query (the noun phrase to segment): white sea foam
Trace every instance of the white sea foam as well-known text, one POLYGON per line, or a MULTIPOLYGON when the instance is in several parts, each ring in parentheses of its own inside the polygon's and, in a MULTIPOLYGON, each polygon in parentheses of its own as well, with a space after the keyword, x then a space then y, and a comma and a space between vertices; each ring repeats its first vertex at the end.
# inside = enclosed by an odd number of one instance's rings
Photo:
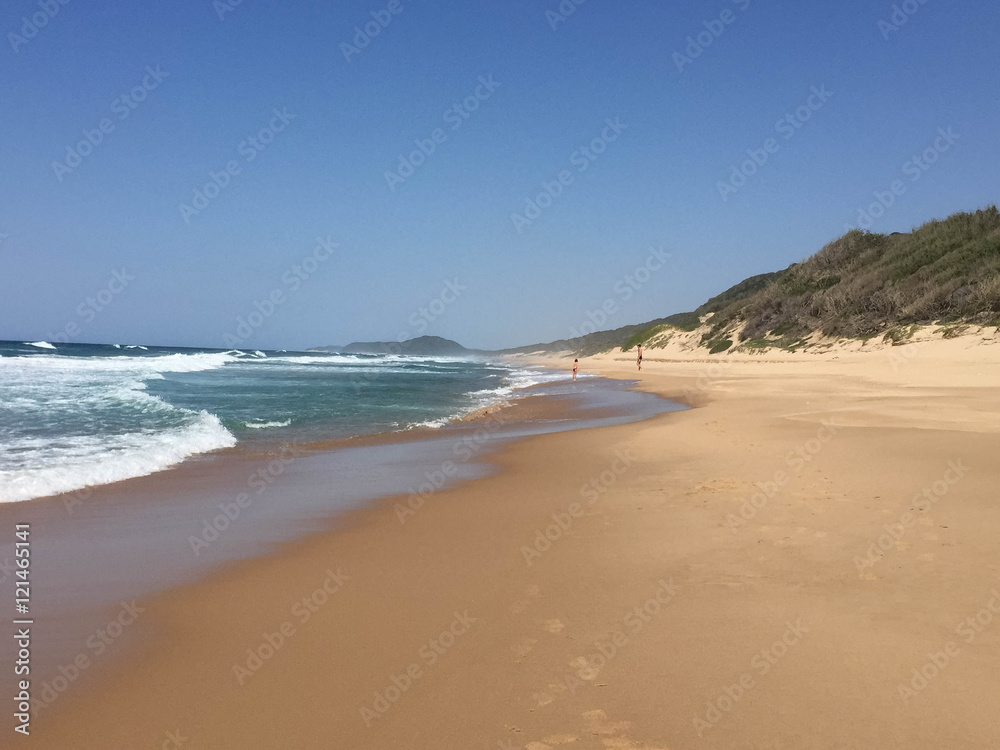
POLYGON ((175 407, 146 391, 147 381, 164 378, 164 373, 186 373, 217 369, 236 359, 222 354, 199 353, 152 356, 72 357, 59 355, 6 357, 0 360, 0 501, 12 502, 69 491, 160 471, 196 454, 234 445, 236 440, 213 414, 175 407), (5 434, 4 424, 13 426, 5 434))
POLYGON ((115 482, 164 470, 193 455, 236 445, 236 440, 213 414, 203 411, 195 415, 192 423, 177 428, 154 433, 141 432, 115 436, 65 438, 54 444, 30 446, 26 444, 12 447, 33 448, 33 466, 14 470, 0 470, 0 502, 14 502, 79 490, 87 487, 115 482))
POLYGON ((438 429, 454 421, 457 417, 462 415, 458 415, 455 417, 450 417, 424 421, 410 424, 407 429, 420 428, 422 427, 427 428, 438 429))
POLYGON ((230 355, 218 353, 198 353, 194 354, 175 354, 143 357, 117 356, 85 358, 81 357, 46 356, 24 356, 4 358, 0 365, 6 378, 9 372, 13 378, 19 370, 26 375, 30 373, 49 374, 62 373, 70 377, 73 373, 92 375, 100 372, 133 374, 139 377, 155 373, 178 372, 194 372, 219 368, 230 362, 240 361, 230 355))
POLYGON ((246 422, 244 423, 246 427, 254 429, 261 429, 283 427, 288 427, 291 423, 291 419, 280 422, 276 421, 252 422, 246 422))
POLYGON ((55 350, 57 347, 52 344, 48 342, 42 341, 37 342, 25 342, 26 345, 31 346, 38 348, 51 350, 55 350))
POLYGON ((538 368, 519 368, 513 370, 506 376, 511 388, 516 389, 522 389, 543 384, 569 380, 572 374, 538 368))

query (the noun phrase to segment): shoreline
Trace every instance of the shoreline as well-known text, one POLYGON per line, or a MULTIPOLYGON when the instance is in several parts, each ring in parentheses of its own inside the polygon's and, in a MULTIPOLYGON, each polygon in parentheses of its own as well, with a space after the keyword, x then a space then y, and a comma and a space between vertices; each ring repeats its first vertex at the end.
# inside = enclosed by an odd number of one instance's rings
MULTIPOLYGON (((344 528, 290 544, 272 556, 239 562, 211 578, 163 593, 149 603, 150 643, 72 689, 32 723, 39 747, 153 746, 165 731, 178 729, 197 746, 324 747, 334 744, 397 747, 511 746, 704 747, 892 747, 991 746, 999 738, 994 679, 1000 668, 1000 623, 981 625, 968 643, 956 625, 989 609, 1000 578, 995 492, 1000 393, 993 376, 1000 357, 990 346, 959 358, 951 345, 924 353, 902 372, 875 360, 738 363, 712 378, 700 363, 661 363, 647 353, 639 387, 669 396, 698 395, 698 407, 624 425, 534 436, 507 443, 490 459, 499 468, 487 478, 440 491, 401 522, 389 497, 353 515, 344 528), (899 694, 929 657, 948 648, 949 665, 911 695, 899 694), (925 510, 914 506, 925 490, 934 498, 925 510)), ((630 359, 603 356, 580 363, 609 377, 636 379, 630 359)))
MULTIPOLYGON (((505 443, 535 433, 584 427, 589 424, 641 418, 651 408, 649 396, 630 395, 628 408, 600 408, 604 396, 625 390, 614 382, 594 378, 586 388, 572 393, 557 385, 532 388, 500 409, 489 407, 464 420, 440 427, 372 434, 337 440, 210 453, 161 472, 94 488, 88 493, 70 493, 0 506, 0 517, 12 523, 30 521, 35 540, 33 580, 47 595, 33 605, 38 639, 47 645, 34 659, 34 669, 47 677, 84 649, 87 639, 113 616, 120 601, 144 600, 163 591, 207 578, 242 560, 279 554, 285 545, 315 534, 336 533, 354 515, 389 497, 402 496, 408 506, 422 502, 420 498, 492 473, 492 455, 505 443)), ((0 676, 0 686, 7 685, 11 675, 0 676)))

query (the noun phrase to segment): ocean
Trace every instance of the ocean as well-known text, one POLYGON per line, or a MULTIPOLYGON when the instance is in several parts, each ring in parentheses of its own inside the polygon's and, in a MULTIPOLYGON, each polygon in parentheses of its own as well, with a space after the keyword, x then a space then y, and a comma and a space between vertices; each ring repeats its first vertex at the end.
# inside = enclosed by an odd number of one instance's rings
MULTIPOLYGON (((554 432, 634 423, 682 406, 633 388, 634 382, 583 376, 574 383, 568 373, 491 360, 99 345, 0 342, 0 528, 31 524, 31 587, 45 593, 30 604, 37 638, 45 644, 32 665, 50 677, 73 658, 119 604, 198 579, 227 564, 273 553, 285 544, 349 524, 349 514, 387 498, 396 498, 391 509, 401 528, 445 491, 498 470, 491 457, 505 444, 554 432), (513 416, 513 409, 470 424, 452 420, 486 405, 530 395, 540 399, 513 416), (372 440, 342 440, 356 435, 380 435, 372 440)), ((0 539, 0 570, 9 569, 16 555, 13 535, 0 539)), ((567 486, 567 503, 579 497, 579 487, 567 486)))
POLYGON ((254 351, 0 341, 0 502, 16 502, 97 486, 161 471, 197 455, 228 448, 311 443, 360 435, 442 426, 454 418, 509 397, 516 389, 564 378, 563 374, 487 360, 275 351, 254 351))

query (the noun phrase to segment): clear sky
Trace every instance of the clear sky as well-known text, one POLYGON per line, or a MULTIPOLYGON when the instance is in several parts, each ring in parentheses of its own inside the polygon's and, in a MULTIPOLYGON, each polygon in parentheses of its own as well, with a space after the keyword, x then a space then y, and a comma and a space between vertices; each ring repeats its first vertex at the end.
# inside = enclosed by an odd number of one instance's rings
POLYGON ((477 347, 504 347, 568 337, 611 299, 606 329, 690 309, 741 279, 804 259, 854 224, 879 192, 890 206, 869 221, 873 231, 905 231, 927 220, 997 202, 1000 160, 1000 9, 995 2, 926 0, 885 1, 698 0, 688 3, 526 0, 434 4, 427 0, 241 1, 9 0, 0 16, 0 339, 222 346, 228 333, 245 348, 294 348, 433 333, 477 347))

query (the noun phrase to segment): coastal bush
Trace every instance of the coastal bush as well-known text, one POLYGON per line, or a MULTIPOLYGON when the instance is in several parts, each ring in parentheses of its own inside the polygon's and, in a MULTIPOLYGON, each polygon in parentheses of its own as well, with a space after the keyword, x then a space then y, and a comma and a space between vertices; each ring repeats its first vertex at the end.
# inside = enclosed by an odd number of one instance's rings
MULTIPOLYGON (((583 356, 620 347, 625 351, 654 337, 659 326, 669 325, 685 331, 696 331, 706 318, 700 344, 711 349, 732 336, 742 342, 767 340, 771 345, 791 350, 807 345, 805 340, 817 330, 830 337, 865 340, 914 325, 967 323, 985 325, 1000 319, 1000 212, 994 205, 974 212, 957 213, 945 219, 930 221, 908 233, 879 234, 854 229, 823 247, 818 253, 781 271, 751 276, 711 299, 693 311, 572 339, 509 350, 504 353, 571 350, 583 356)), ((891 333, 891 341, 901 333, 891 333)))
POLYGON ((671 327, 667 324, 663 324, 650 327, 642 330, 632 335, 622 344, 621 349, 624 353, 632 348, 640 344, 644 344, 658 334, 671 327))
POLYGON ((984 323, 1000 313, 1000 213, 995 206, 971 213, 960 213, 941 221, 931 221, 907 234, 883 235, 853 230, 802 262, 791 266, 752 295, 719 311, 704 342, 709 343, 723 330, 742 323, 741 342, 768 336, 803 337, 818 329, 828 336, 866 338, 915 324, 930 324, 942 318, 984 323))
POLYGON ((955 325, 943 326, 939 331, 942 335, 942 337, 948 339, 955 338, 963 334, 970 326, 962 324, 955 325))
POLYGON ((729 339, 725 339, 714 342, 710 348, 709 353, 714 354, 720 353, 729 349, 732 345, 733 341, 729 339))
POLYGON ((916 325, 912 325, 908 327, 900 326, 896 326, 888 330, 882 339, 887 342, 891 342, 893 346, 903 345, 913 338, 914 333, 920 327, 916 325))

